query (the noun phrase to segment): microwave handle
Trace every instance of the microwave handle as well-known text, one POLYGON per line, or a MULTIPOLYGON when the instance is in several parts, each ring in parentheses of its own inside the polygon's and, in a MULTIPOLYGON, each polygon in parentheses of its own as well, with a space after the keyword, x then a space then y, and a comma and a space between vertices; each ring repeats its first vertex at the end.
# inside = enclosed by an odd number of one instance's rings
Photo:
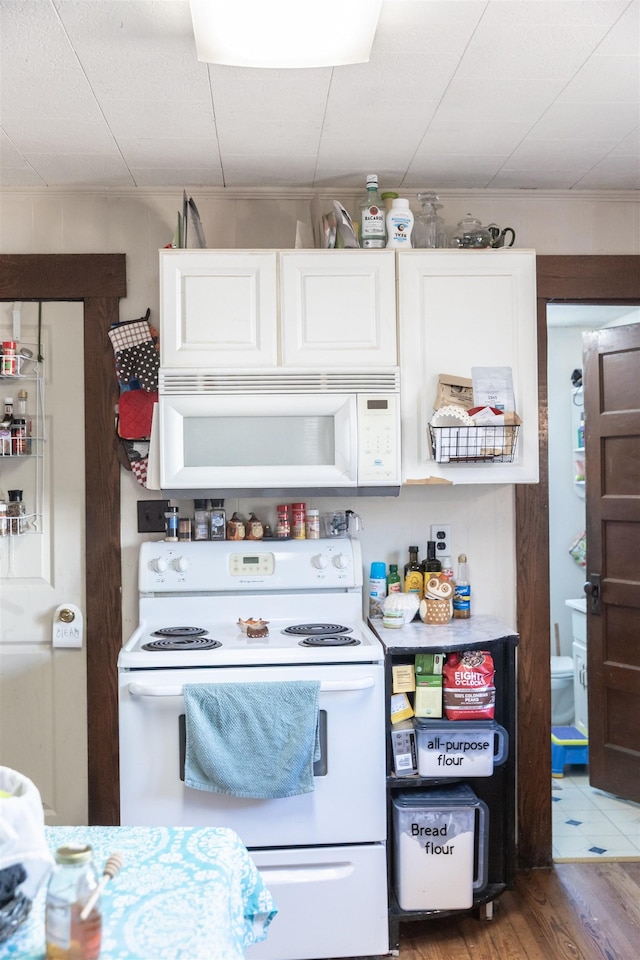
MULTIPOLYGON (((128 690, 131 696, 138 697, 176 697, 183 696, 183 686, 150 686, 133 682, 128 685, 128 690)), ((374 677, 365 677, 359 680, 347 681, 322 681, 320 687, 321 692, 332 692, 355 691, 366 689, 373 687, 375 682, 374 677)))

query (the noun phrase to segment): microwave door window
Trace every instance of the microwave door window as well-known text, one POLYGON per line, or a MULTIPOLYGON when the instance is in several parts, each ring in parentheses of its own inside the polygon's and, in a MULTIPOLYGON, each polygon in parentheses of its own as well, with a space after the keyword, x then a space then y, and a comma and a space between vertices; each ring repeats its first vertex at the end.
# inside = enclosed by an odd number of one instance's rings
POLYGON ((183 421, 184 467, 223 467, 264 467, 330 466, 336 463, 335 416, 270 416, 245 416, 185 417, 183 421))

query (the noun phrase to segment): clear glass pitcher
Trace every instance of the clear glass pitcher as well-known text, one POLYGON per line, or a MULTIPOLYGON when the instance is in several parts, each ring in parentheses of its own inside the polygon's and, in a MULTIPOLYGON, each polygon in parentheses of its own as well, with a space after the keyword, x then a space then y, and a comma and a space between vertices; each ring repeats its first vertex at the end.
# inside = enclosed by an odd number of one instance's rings
POLYGON ((443 221, 437 212, 443 206, 437 202, 439 198, 434 192, 419 192, 416 197, 421 201, 422 211, 416 215, 413 236, 413 245, 417 248, 433 248, 445 246, 444 238, 445 234, 443 221))

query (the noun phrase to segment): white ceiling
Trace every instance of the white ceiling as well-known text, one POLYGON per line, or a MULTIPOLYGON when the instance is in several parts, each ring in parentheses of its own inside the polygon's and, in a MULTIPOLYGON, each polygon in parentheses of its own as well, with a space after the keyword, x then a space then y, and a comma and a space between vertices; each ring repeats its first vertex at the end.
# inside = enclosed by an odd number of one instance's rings
POLYGON ((382 186, 410 188, 640 190, 640 0, 385 0, 369 64, 305 70, 263 70, 206 65, 197 61, 187 0, 0 0, 0 185, 8 187, 118 188, 127 187, 361 187, 368 172, 378 172, 382 186))

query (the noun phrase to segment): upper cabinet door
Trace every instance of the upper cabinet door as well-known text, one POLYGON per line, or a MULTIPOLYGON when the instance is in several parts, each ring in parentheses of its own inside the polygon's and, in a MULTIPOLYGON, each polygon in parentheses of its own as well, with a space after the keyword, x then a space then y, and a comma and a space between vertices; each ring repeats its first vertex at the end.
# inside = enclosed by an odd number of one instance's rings
POLYGON ((395 251, 318 250, 282 252, 280 264, 282 363, 288 367, 325 368, 392 367, 397 365, 395 261, 395 251))
POLYGON ((277 269, 275 252, 238 251, 160 250, 160 285, 161 289, 160 334, 161 363, 166 367, 201 368, 243 368, 272 367, 277 364, 278 349, 277 302, 277 269))
POLYGON ((399 312, 402 426, 402 482, 496 483, 538 482, 537 326, 536 321, 535 251, 528 250, 490 250, 408 251, 398 252, 399 312), (433 458, 429 427, 440 373, 470 378, 472 366, 508 366, 512 368, 517 413, 522 421, 513 462, 466 462, 462 459, 441 464, 433 458))

